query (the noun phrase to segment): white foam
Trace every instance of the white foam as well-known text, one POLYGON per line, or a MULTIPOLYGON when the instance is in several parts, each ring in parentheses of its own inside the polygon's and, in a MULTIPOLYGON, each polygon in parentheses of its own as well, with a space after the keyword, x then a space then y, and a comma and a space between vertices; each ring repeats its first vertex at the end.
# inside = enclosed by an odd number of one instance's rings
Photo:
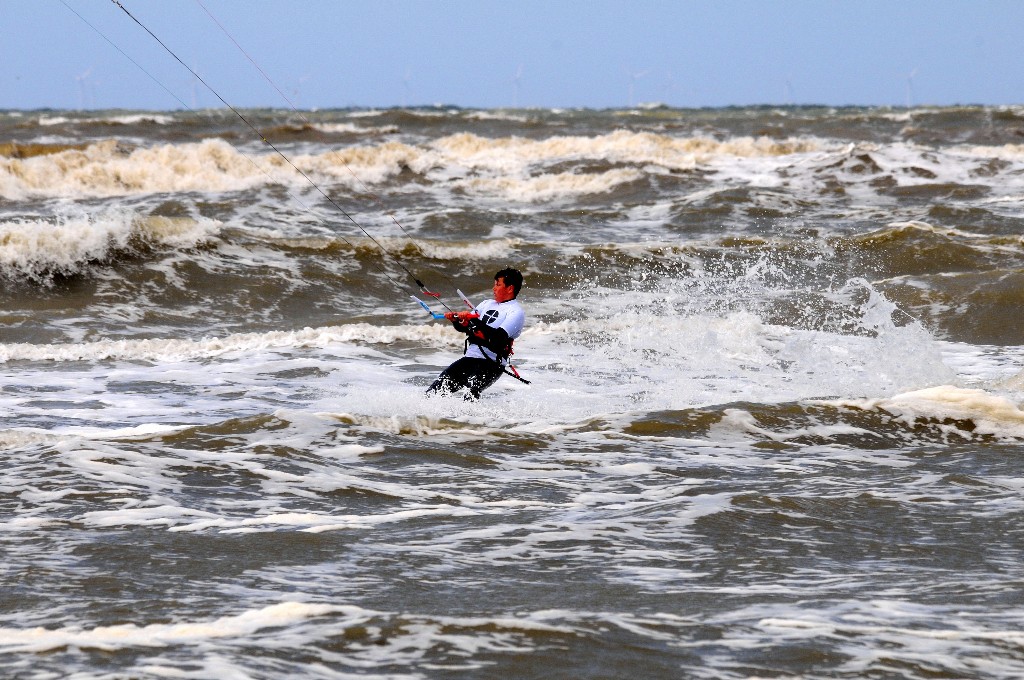
POLYGON ((399 341, 412 341, 436 345, 444 345, 444 328, 434 325, 376 326, 364 323, 320 328, 307 328, 296 331, 278 331, 232 334, 221 337, 206 337, 195 340, 161 338, 106 340, 84 343, 45 345, 18 343, 0 345, 0 362, 25 361, 96 361, 113 359, 130 361, 147 360, 169 362, 216 357, 232 353, 258 352, 272 349, 316 347, 323 348, 338 344, 365 343, 393 343, 399 341))
POLYGON ((20 219, 0 223, 0 270, 9 276, 42 279, 54 273, 75 273, 89 262, 106 260, 118 251, 130 250, 135 240, 145 244, 185 249, 210 238, 219 231, 220 223, 206 218, 193 219, 152 216, 141 216, 128 209, 108 208, 96 214, 59 214, 49 219, 20 219))
POLYGON ((629 169, 617 169, 599 173, 577 173, 569 172, 553 174, 544 174, 527 178, 504 177, 492 178, 476 178, 456 181, 454 185, 470 193, 486 195, 511 201, 526 202, 544 202, 559 199, 571 199, 586 195, 606 193, 623 184, 640 180, 644 176, 640 171, 629 169))
POLYGON ((314 123, 312 127, 325 133, 340 134, 350 134, 371 135, 392 134, 397 133, 401 130, 396 126, 392 125, 371 127, 360 126, 353 123, 314 123))
MULTIPOLYGON (((407 168, 436 180, 462 179, 458 187, 528 202, 602 192, 643 175, 639 169, 614 169, 596 173, 543 173, 533 178, 534 169, 570 161, 592 160, 648 166, 651 172, 691 169, 724 160, 786 157, 820 151, 823 143, 812 140, 773 140, 765 138, 736 138, 724 141, 621 130, 593 137, 554 136, 539 140, 514 137, 491 139, 464 132, 418 146, 389 140, 378 145, 345 147, 323 153, 289 156, 290 164, 274 153, 243 153, 218 138, 195 143, 167 144, 125 152, 115 140, 98 141, 81 150, 72 149, 25 159, 0 158, 0 195, 12 199, 53 196, 97 197, 164 192, 199 192, 240 190, 274 181, 305 187, 308 182, 291 167, 291 163, 318 179, 327 177, 355 188, 385 181, 407 168), (463 176, 469 171, 476 175, 475 182, 463 176)), ((769 175, 759 170, 763 182, 769 175)))
POLYGON ((533 165, 569 160, 589 159, 652 165, 677 170, 692 169, 700 162, 707 162, 716 157, 775 157, 821 150, 822 143, 812 140, 777 140, 743 137, 723 141, 697 137, 682 137, 644 132, 618 131, 591 137, 575 136, 554 136, 538 140, 517 137, 493 139, 462 132, 437 140, 430 145, 453 161, 472 168, 510 171, 520 171, 533 165))
POLYGON ((291 626, 309 619, 340 613, 357 613, 359 608, 297 602, 284 602, 230 616, 226 616, 208 621, 145 625, 127 624, 91 628, 65 627, 55 629, 37 628, 28 629, 0 628, 0 648, 10 652, 40 652, 68 647, 87 649, 115 650, 142 647, 162 647, 181 644, 191 644, 212 639, 250 636, 262 629, 291 626))
MULTIPOLYGON (((1005 397, 980 389, 971 389, 947 385, 940 385, 884 398, 864 400, 841 400, 837 403, 890 413, 909 427, 913 427, 917 419, 967 421, 973 424, 974 429, 963 434, 991 435, 1008 438, 1024 438, 1024 412, 1018 404, 1005 397)), ((960 433, 958 426, 949 424, 939 424, 960 433)))
MULTIPOLYGON (((823 178, 839 172, 847 194, 857 203, 853 211, 892 202, 877 193, 872 183, 884 174, 901 187, 941 183, 978 184, 977 165, 995 157, 1012 164, 998 175, 999 194, 982 200, 1016 205, 1024 191, 1021 145, 948 147, 940 150, 906 143, 841 145, 834 141, 805 138, 738 137, 718 139, 642 131, 618 130, 592 136, 553 135, 537 139, 516 136, 491 138, 464 132, 417 144, 394 141, 288 156, 300 169, 319 183, 327 179, 358 190, 391 179, 407 168, 429 180, 441 198, 450 199, 452 189, 509 202, 529 204, 598 195, 645 176, 705 169, 716 172, 716 189, 702 190, 680 200, 693 205, 736 186, 786 190, 750 194, 750 200, 771 209, 798 210, 805 200, 819 201, 823 178), (627 166, 592 171, 563 169, 564 164, 593 162, 627 166), (860 156, 869 156, 878 170, 859 172, 860 156)), ((243 154, 221 140, 211 139, 199 143, 169 144, 126 151, 113 140, 95 143, 83 150, 71 150, 24 159, 0 158, 0 196, 15 199, 52 196, 93 197, 167 192, 239 190, 274 182, 308 189, 308 182, 278 155, 258 149, 243 154)), ((341 122, 334 131, 381 134, 391 129, 360 128, 341 122)), ((373 112, 356 112, 352 118, 380 115, 373 112)), ((421 112, 412 115, 447 115, 440 112, 421 112)))
POLYGON ((83 150, 70 150, 23 159, 0 158, 0 195, 13 200, 46 196, 99 197, 159 192, 224 191, 242 189, 265 183, 267 176, 289 176, 295 173, 289 168, 277 167, 276 156, 246 156, 220 139, 209 139, 199 143, 175 145, 166 144, 149 148, 136 149, 126 154, 114 140, 93 143, 83 150))

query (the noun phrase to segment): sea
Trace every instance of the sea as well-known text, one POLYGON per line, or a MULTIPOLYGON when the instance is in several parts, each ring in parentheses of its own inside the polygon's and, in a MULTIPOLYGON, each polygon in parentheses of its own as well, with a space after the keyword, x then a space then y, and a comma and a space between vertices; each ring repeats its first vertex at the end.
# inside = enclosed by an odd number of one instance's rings
POLYGON ((756 107, 685 109, 651 105, 610 110, 470 108, 0 111, 0 677, 17 680, 570 678, 693 679, 862 679, 1021 678, 1024 667, 1024 107, 756 107), (424 390, 463 350, 463 336, 433 315, 488 299, 496 271, 520 268, 527 321, 512 360, 524 382, 505 375, 476 402, 424 390))

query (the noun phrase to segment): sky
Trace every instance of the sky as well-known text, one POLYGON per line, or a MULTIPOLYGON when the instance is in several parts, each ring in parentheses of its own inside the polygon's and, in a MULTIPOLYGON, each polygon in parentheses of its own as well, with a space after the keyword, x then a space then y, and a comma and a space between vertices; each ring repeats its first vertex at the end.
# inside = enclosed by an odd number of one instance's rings
POLYGON ((1024 103, 1024 0, 120 0, 33 0, 0 0, 0 109, 113 109, 156 110, 217 107, 267 107, 330 108, 446 105, 473 108, 618 108, 658 103, 676 107, 812 104, 836 106, 1007 105, 1024 103))

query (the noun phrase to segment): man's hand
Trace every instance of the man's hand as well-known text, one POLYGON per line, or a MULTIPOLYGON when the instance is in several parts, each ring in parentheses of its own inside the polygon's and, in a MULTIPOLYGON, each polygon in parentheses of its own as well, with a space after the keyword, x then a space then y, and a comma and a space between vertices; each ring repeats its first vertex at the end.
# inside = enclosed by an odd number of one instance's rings
POLYGON ((472 319, 480 317, 476 312, 463 311, 457 312, 450 311, 445 313, 444 318, 450 321, 457 321, 463 325, 468 323, 472 319))

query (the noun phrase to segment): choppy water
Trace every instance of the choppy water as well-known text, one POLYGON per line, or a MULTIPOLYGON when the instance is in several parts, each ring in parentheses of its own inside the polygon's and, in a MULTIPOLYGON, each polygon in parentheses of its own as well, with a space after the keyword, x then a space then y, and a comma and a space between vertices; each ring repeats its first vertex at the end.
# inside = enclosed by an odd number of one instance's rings
POLYGON ((1024 314, 1024 108, 670 110, 492 111, 449 109, 243 112, 295 166, 261 143, 229 112, 0 112, 0 450, 0 667, 9 678, 681 678, 1017 678, 1024 674, 1024 314), (516 363, 530 386, 504 378, 477 403, 423 397, 423 389, 462 350, 458 334, 413 305, 407 268, 457 308, 456 288, 478 301, 489 293, 493 272, 509 264, 524 270, 527 329, 517 344, 516 363))

